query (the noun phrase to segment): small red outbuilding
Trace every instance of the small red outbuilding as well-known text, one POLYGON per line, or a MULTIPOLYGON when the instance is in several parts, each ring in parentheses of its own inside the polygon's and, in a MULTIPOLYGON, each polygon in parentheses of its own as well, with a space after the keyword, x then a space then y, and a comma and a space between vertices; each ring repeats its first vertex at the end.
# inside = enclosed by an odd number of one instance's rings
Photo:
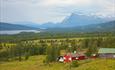
POLYGON ((82 60, 86 59, 86 56, 84 54, 78 53, 69 53, 63 56, 64 60, 64 62, 70 62, 74 60, 82 60))

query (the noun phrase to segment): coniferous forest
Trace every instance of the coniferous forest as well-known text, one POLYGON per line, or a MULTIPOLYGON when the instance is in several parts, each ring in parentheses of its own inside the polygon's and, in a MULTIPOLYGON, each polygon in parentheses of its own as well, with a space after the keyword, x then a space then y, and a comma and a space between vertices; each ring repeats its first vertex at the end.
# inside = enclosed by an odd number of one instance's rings
POLYGON ((12 35, 1 35, 0 38, 0 61, 12 61, 17 60, 21 61, 24 60, 28 60, 29 58, 30 57, 36 55, 47 55, 46 60, 43 61, 50 61, 48 62, 56 61, 56 58, 61 55, 61 51, 63 51, 64 49, 65 53, 72 51, 71 52, 77 51, 84 50, 84 49, 88 51, 89 49, 90 51, 88 55, 90 55, 94 53, 97 53, 97 50, 100 48, 115 48, 115 34, 113 33, 62 33, 64 34, 60 33, 55 34, 51 33, 43 33, 39 34, 35 33, 20 33, 22 34, 12 35), (71 47, 71 48, 69 47, 70 45, 71 47))

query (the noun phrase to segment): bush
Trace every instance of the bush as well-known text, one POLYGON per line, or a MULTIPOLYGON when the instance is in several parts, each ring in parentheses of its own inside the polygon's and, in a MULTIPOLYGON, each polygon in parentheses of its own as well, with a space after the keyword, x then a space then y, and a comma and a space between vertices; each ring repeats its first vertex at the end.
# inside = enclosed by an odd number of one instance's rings
POLYGON ((48 63, 51 62, 55 62, 58 56, 60 56, 60 51, 59 47, 53 46, 51 47, 47 47, 47 51, 46 56, 47 54, 46 59, 45 61, 48 63))
POLYGON ((72 61, 72 62, 71 66, 74 67, 78 67, 79 65, 78 61, 76 60, 72 61))

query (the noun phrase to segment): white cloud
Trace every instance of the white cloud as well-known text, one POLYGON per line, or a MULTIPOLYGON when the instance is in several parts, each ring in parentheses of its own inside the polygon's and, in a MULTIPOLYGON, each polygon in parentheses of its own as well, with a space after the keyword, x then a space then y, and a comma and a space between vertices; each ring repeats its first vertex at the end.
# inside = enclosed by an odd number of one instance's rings
POLYGON ((41 3, 41 5, 48 6, 65 6, 78 5, 76 6, 85 5, 89 5, 90 4, 92 0, 43 0, 41 3))
POLYGON ((0 18, 1 21, 10 22, 24 21, 41 22, 53 21, 55 22, 60 21, 64 19, 64 17, 68 16, 70 13, 74 12, 78 11, 76 12, 81 12, 87 15, 91 14, 95 15, 100 16, 100 15, 105 17, 112 16, 114 17, 115 11, 115 0, 0 0, 1 5, 0 6, 1 11, 0 12, 1 17, 0 18))
POLYGON ((97 0, 97 4, 100 8, 96 13, 96 14, 101 15, 103 15, 105 17, 115 17, 115 0, 97 0))

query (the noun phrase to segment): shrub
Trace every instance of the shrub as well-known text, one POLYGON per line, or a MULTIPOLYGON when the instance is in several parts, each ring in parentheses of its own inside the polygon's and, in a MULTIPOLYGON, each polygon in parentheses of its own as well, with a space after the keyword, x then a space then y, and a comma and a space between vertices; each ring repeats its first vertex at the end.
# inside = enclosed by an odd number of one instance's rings
POLYGON ((78 61, 76 60, 72 61, 72 62, 71 66, 74 67, 78 67, 79 65, 78 61))

